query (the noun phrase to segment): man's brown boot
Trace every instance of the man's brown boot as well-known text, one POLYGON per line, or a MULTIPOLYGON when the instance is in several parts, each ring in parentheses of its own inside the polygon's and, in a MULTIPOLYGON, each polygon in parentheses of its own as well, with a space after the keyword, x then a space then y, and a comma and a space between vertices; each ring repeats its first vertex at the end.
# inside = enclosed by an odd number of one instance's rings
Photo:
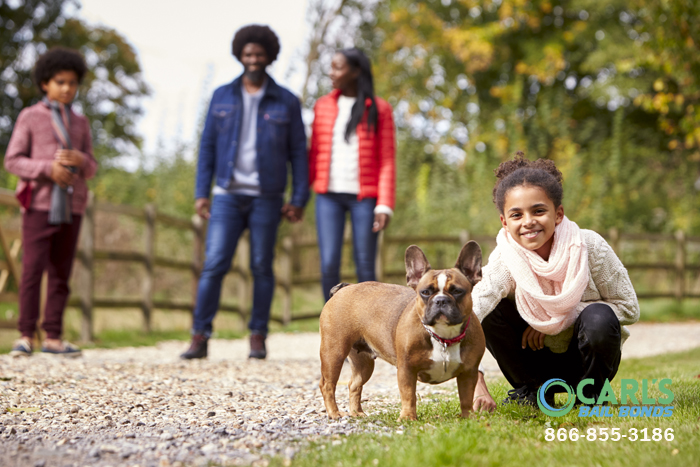
POLYGON ((198 359, 207 357, 208 353, 208 338, 202 334, 194 334, 192 337, 192 341, 190 346, 188 350, 184 353, 180 355, 180 358, 185 359, 198 359))
POLYGON ((264 335, 257 333, 252 333, 250 336, 250 351, 249 358, 262 359, 266 359, 266 350, 265 341, 266 337, 264 335))

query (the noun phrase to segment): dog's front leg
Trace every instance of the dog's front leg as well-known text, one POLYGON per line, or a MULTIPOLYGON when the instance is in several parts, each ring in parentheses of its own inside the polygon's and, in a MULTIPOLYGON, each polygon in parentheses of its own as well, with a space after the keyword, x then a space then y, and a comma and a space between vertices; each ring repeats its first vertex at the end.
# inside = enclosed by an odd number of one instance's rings
POLYGON ((465 368, 464 371, 458 375, 457 380, 461 411, 461 415, 463 418, 467 418, 471 415, 473 408, 473 401, 474 393, 478 378, 478 371, 477 367, 465 368))
POLYGON ((399 362, 397 366, 397 371, 398 383, 401 399, 401 411, 399 420, 417 420, 416 399, 417 372, 409 367, 405 362, 399 362))

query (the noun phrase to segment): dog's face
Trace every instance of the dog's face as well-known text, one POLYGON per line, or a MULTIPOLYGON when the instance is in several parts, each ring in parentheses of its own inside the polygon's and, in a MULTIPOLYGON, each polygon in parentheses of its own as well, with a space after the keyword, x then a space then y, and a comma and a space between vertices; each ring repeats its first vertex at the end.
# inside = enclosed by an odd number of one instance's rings
POLYGON ((445 270, 432 270, 423 252, 416 246, 410 246, 406 252, 406 268, 408 285, 416 290, 418 297, 417 301, 423 324, 432 327, 460 327, 472 310, 471 292, 472 288, 481 278, 481 249, 476 242, 471 241, 464 245, 454 268, 445 270))

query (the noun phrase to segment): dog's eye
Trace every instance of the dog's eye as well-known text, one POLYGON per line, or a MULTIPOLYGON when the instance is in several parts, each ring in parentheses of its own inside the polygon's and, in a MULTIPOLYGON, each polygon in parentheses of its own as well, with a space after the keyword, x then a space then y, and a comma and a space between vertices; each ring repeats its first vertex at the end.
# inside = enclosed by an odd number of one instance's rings
POLYGON ((460 296, 464 294, 465 292, 465 290, 458 288, 454 288, 451 290, 451 294, 454 296, 460 296))
POLYGON ((430 297, 432 295, 432 291, 429 289, 425 289, 420 292, 421 296, 425 297, 426 298, 430 297))

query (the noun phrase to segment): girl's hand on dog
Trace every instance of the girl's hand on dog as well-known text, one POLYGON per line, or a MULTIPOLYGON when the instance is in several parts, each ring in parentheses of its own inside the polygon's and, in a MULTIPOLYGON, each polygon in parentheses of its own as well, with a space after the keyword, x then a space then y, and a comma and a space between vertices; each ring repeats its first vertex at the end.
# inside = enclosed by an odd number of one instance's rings
POLYGON ((542 333, 534 329, 530 325, 523 333, 521 343, 522 349, 524 349, 528 346, 534 351, 542 349, 544 346, 544 342, 545 334, 542 333))

